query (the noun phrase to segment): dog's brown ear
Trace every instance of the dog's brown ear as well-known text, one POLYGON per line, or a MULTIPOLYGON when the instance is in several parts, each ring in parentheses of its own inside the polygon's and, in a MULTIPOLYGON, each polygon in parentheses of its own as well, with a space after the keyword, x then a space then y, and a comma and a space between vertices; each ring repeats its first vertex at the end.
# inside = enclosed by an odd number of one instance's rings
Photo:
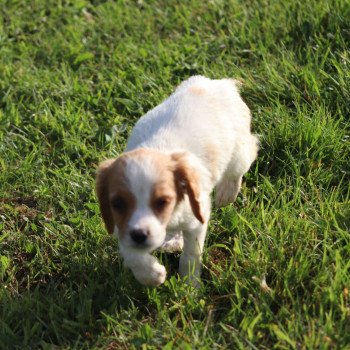
POLYGON ((108 233, 112 234, 114 230, 114 222, 108 196, 108 183, 109 179, 110 165, 115 161, 112 159, 104 161, 100 164, 97 172, 96 183, 96 192, 100 207, 100 210, 108 233))
POLYGON ((183 153, 176 153, 172 155, 172 158, 175 163, 175 168, 174 172, 177 189, 181 199, 185 192, 187 193, 193 213, 198 220, 203 224, 205 220, 201 210, 200 197, 200 186, 199 177, 197 173, 188 163, 186 159, 186 155, 183 153))

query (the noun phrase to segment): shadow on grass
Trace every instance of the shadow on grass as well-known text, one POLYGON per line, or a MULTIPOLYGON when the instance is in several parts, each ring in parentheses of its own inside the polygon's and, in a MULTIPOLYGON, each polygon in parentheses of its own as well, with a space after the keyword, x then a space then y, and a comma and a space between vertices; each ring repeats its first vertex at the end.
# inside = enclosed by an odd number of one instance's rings
POLYGON ((141 306, 147 297, 145 289, 136 286, 136 282, 128 276, 129 272, 122 268, 120 261, 109 258, 97 256, 93 263, 85 264, 74 262, 65 265, 60 272, 45 281, 38 283, 34 288, 22 292, 18 295, 12 296, 10 292, 5 292, 1 295, 0 314, 0 348, 6 349, 15 348, 44 348, 48 345, 55 345, 84 348, 106 332, 106 315, 116 315, 122 310, 128 309, 134 305, 143 310, 141 306))

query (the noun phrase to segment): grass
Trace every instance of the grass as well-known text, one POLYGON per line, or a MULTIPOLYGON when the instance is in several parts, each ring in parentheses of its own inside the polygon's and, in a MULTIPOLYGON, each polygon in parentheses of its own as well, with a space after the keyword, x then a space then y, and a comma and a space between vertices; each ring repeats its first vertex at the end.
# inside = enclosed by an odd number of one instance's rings
POLYGON ((0 349, 350 349, 350 119, 350 6, 346 0, 280 1, 276 0, 180 1, 80 1, 2 0, 0 8, 0 268, 0 349), (120 154, 134 122, 145 112, 162 101, 180 81, 195 73, 214 77, 235 77, 244 81, 242 93, 253 113, 253 130, 261 136, 261 148, 258 159, 246 176, 241 195, 233 206, 213 211, 204 259, 203 286, 196 292, 184 285, 176 274, 178 256, 161 255, 170 275, 165 285, 153 290, 140 286, 120 261, 116 242, 105 232, 94 193, 94 177, 98 161, 120 154))

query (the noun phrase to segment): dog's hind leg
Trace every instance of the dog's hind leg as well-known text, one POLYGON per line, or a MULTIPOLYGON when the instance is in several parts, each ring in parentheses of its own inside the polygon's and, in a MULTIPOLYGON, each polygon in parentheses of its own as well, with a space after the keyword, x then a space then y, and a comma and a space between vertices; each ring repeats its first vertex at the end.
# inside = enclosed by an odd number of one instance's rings
POLYGON ((253 135, 249 135, 246 142, 235 148, 235 152, 233 153, 230 161, 221 179, 216 187, 215 205, 218 207, 224 206, 234 202, 240 190, 243 176, 249 169, 251 165, 256 158, 258 149, 258 141, 257 137, 253 135))
POLYGON ((215 204, 216 207, 222 207, 234 202, 236 199, 241 187, 242 179, 242 175, 234 177, 230 174, 225 173, 223 177, 216 187, 215 204))

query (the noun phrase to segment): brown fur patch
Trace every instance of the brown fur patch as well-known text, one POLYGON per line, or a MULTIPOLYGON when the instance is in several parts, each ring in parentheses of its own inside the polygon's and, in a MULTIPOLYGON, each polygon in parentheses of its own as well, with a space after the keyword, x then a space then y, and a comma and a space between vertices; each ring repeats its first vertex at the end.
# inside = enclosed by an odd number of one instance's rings
POLYGON ((177 202, 177 193, 173 174, 171 171, 168 178, 163 180, 162 182, 158 183, 154 186, 151 194, 150 205, 153 211, 160 221, 161 223, 165 224, 169 222, 172 213, 174 209, 177 202))
POLYGON ((207 92, 206 91, 203 87, 197 86, 193 86, 189 87, 188 91, 193 94, 196 95, 203 95, 207 92))
POLYGON ((175 163, 175 170, 174 172, 176 181, 178 185, 179 191, 186 192, 189 198, 190 203, 193 213, 198 220, 203 224, 205 221, 201 210, 199 196, 200 198, 200 184, 199 177, 195 169, 190 166, 186 160, 185 153, 178 153, 173 155, 173 159, 175 163))
POLYGON ((109 197, 109 181, 111 166, 116 160, 111 159, 105 161, 101 163, 98 169, 96 180, 96 192, 100 207, 102 217, 104 221, 107 230, 110 234, 113 233, 114 226, 114 222, 110 206, 109 197))
POLYGON ((136 199, 132 193, 124 188, 117 185, 112 189, 115 194, 111 199, 111 208, 113 219, 119 230, 119 235, 122 236, 126 234, 127 228, 128 223, 131 216, 136 207, 136 199), (113 200, 124 201, 125 205, 122 209, 118 209, 113 207, 113 200))
POLYGON ((126 161, 122 156, 114 160, 107 160, 100 165, 97 177, 97 181, 96 190, 100 205, 101 213, 105 223, 108 232, 112 234, 116 223, 122 235, 123 231, 124 232, 128 221, 136 205, 136 200, 131 192, 128 188, 128 180, 125 171, 126 161), (112 204, 115 200, 121 201, 125 204, 122 210, 114 208, 112 204))

